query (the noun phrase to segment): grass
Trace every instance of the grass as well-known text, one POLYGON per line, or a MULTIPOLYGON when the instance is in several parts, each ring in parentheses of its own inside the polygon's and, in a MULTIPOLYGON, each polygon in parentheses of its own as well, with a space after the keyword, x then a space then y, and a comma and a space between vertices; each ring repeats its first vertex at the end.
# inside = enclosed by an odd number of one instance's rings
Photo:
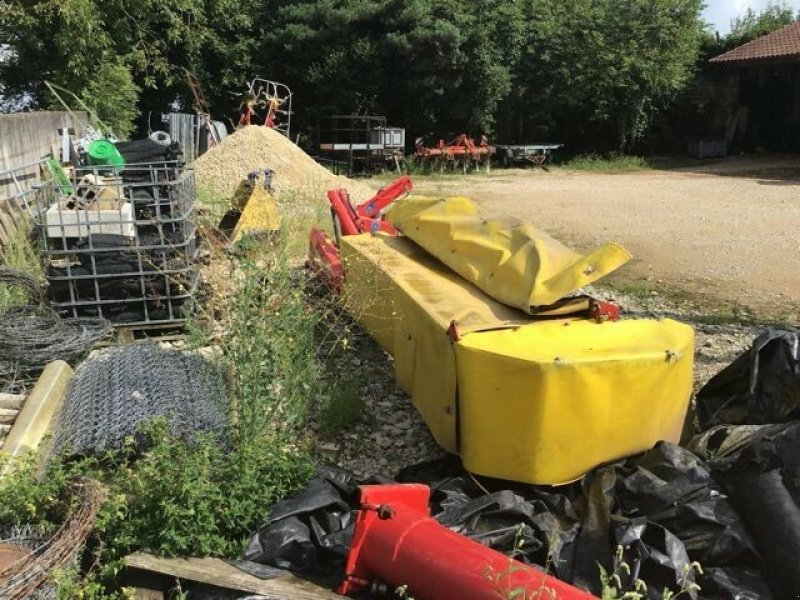
MULTIPOLYGON (((32 239, 32 224, 29 219, 21 222, 7 244, 0 249, 0 263, 32 275, 43 282, 44 274, 36 245, 32 239)), ((24 292, 16 287, 0 284, 0 313, 13 306, 26 302, 27 298, 24 292)))
MULTIPOLYGON (((359 418, 360 407, 357 382, 340 375, 329 389, 325 382, 333 379, 319 353, 318 330, 325 317, 324 309, 309 300, 301 259, 307 248, 308 217, 285 217, 282 234, 268 239, 245 239, 234 252, 217 244, 213 249, 212 263, 220 268, 211 284, 224 286, 224 295, 219 299, 220 315, 204 310, 190 324, 190 344, 198 348, 219 337, 213 318, 219 315, 224 334, 218 341, 213 360, 230 375, 230 421, 222 445, 219 440, 203 436, 189 444, 170 436, 163 422, 156 420, 144 425, 140 435, 150 441, 144 454, 131 445, 97 459, 52 460, 46 480, 37 480, 32 462, 18 461, 11 476, 0 482, 0 527, 38 522, 53 530, 61 524, 69 508, 68 484, 84 474, 103 482, 108 495, 90 543, 89 571, 61 576, 58 584, 68 596, 99 599, 125 597, 115 580, 121 558, 139 549, 166 555, 238 557, 249 534, 265 521, 269 504, 304 486, 314 472, 313 445, 304 429, 308 413, 320 403, 329 429, 347 428, 359 418)), ((30 271, 34 264, 25 262, 36 255, 21 242, 7 250, 14 264, 30 271)), ((217 217, 205 214, 209 228, 217 217)))
POLYGON ((666 304, 687 311, 679 317, 698 324, 767 327, 780 327, 795 326, 800 316, 800 304, 794 303, 757 315, 748 307, 740 303, 717 300, 702 296, 684 287, 663 283, 657 283, 644 280, 616 281, 612 279, 596 283, 597 287, 626 296, 634 301, 644 310, 662 311, 666 304))
POLYGON ((602 155, 596 154, 588 154, 575 157, 562 165, 566 169, 591 172, 609 173, 637 171, 649 169, 650 167, 648 163, 644 158, 637 156, 617 154, 602 155))
POLYGON ((364 408, 364 402, 361 395, 360 382, 356 376, 345 373, 341 373, 334 376, 329 389, 323 393, 320 400, 319 421, 321 430, 324 435, 332 437, 349 430, 362 419, 364 408))

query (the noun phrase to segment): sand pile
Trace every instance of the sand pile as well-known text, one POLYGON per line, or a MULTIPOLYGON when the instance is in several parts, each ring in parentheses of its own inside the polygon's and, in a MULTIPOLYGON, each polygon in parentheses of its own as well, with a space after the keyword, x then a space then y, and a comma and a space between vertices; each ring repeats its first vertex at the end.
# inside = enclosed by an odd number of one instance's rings
POLYGON ((219 145, 198 158, 195 164, 195 172, 198 185, 220 199, 231 199, 240 182, 251 172, 268 168, 274 171, 273 185, 279 202, 283 204, 310 205, 318 202, 327 205, 326 193, 329 189, 344 188, 348 190, 354 202, 362 202, 373 196, 375 192, 370 186, 332 173, 316 162, 300 148, 275 130, 261 126, 247 126, 230 135, 219 145))

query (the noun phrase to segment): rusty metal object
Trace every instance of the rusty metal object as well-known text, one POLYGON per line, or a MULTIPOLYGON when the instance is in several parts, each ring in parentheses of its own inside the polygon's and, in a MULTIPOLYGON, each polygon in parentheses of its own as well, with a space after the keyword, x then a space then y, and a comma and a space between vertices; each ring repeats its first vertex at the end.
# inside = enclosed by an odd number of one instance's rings
POLYGON ((7 566, 0 567, 0 597, 4 600, 24 600, 48 581, 53 572, 73 564, 82 550, 87 539, 93 528, 96 516, 102 504, 103 493, 98 483, 88 479, 79 479, 72 485, 72 495, 77 501, 64 523, 50 540, 7 566))

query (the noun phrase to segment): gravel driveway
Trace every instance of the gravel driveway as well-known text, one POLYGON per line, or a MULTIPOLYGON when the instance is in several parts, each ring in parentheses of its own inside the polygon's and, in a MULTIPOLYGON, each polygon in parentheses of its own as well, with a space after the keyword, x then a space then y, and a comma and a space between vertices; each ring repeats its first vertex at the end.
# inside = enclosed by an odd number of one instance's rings
POLYGON ((418 194, 469 194, 487 210, 510 213, 543 228, 563 240, 584 247, 612 240, 622 242, 636 257, 620 271, 616 281, 647 280, 671 285, 691 292, 710 305, 745 306, 760 316, 800 317, 800 157, 743 158, 737 157, 708 164, 698 164, 688 167, 617 174, 579 172, 562 169, 497 171, 490 175, 414 178, 418 194))

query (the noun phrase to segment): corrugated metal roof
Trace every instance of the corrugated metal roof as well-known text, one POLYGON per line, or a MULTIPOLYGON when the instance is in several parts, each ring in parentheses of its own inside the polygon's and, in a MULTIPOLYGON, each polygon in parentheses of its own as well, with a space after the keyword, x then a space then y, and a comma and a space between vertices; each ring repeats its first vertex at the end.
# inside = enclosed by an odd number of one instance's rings
POLYGON ((783 58, 800 57, 800 21, 795 21, 787 26, 742 45, 710 60, 710 62, 719 64, 724 63, 743 63, 783 58))

